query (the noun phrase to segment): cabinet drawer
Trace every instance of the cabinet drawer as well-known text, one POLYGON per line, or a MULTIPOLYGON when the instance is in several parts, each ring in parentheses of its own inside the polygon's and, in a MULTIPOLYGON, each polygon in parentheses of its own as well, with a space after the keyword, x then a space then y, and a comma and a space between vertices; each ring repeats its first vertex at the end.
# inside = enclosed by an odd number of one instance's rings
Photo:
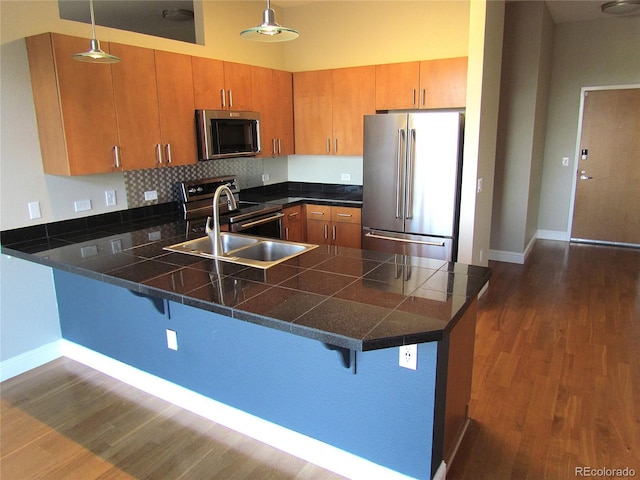
POLYGON ((282 213, 285 215, 282 219, 283 223, 288 223, 303 220, 303 205, 296 205, 298 206, 288 207, 284 208, 282 213))
POLYGON ((307 204, 305 209, 306 211, 306 218, 309 220, 323 220, 328 222, 331 221, 331 207, 323 205, 315 205, 307 204))
POLYGON ((361 209, 357 208, 345 207, 332 207, 332 222, 351 223, 361 223, 361 209))

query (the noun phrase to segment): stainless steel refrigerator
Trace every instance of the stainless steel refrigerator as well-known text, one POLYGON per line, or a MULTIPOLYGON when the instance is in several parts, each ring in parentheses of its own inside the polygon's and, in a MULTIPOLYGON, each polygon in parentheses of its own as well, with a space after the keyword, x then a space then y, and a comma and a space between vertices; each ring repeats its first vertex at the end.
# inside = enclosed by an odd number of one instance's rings
POLYGON ((363 228, 362 244, 365 249, 455 261, 457 257, 459 222, 464 114, 456 111, 428 112, 367 115, 364 119, 363 192, 362 222, 363 228))

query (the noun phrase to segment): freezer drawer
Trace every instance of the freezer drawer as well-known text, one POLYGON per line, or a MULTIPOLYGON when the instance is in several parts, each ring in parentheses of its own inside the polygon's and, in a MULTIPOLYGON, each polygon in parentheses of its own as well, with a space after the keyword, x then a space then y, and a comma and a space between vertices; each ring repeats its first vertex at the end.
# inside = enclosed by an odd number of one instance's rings
POLYGON ((405 234, 372 229, 363 227, 362 244, 362 249, 429 258, 454 261, 454 242, 452 238, 405 234))

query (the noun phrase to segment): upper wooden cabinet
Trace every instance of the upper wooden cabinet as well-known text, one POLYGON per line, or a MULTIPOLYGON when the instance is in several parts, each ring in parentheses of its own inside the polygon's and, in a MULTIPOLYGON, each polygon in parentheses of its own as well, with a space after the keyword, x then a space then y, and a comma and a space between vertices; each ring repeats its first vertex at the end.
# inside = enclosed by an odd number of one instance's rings
POLYGON ((254 110, 260 113, 261 152, 263 156, 280 156, 294 153, 293 128, 292 73, 261 67, 252 67, 252 94, 254 110))
POLYGON ((375 67, 370 66, 295 73, 293 93, 295 144, 296 153, 303 154, 346 155, 361 155, 363 150, 363 115, 375 113, 375 67))
POLYGON ((193 84, 195 100, 195 108, 201 109, 247 111, 253 110, 251 71, 252 67, 248 65, 200 57, 192 57, 193 77, 193 84))
POLYGON ((466 96, 467 56, 454 58, 380 65, 376 65, 376 95, 375 106, 376 110, 453 108, 460 108, 466 105, 466 96))
MULTIPOLYGON (((73 60, 71 55, 88 50, 88 39, 48 33, 27 38, 26 40, 44 172, 57 175, 84 175, 111 172, 121 170, 116 164, 118 144, 118 134, 111 67, 107 64, 90 64, 73 60)), ((104 41, 101 45, 104 51, 109 51, 109 44, 104 41)))

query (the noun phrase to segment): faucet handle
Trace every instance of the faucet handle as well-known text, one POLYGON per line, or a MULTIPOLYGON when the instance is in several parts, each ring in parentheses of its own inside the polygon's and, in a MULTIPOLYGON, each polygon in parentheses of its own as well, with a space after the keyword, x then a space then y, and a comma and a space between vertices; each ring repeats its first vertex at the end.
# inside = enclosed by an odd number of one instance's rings
POLYGON ((209 216, 208 215, 205 225, 205 232, 208 236, 209 235, 215 231, 211 228, 211 222, 212 218, 209 216))

